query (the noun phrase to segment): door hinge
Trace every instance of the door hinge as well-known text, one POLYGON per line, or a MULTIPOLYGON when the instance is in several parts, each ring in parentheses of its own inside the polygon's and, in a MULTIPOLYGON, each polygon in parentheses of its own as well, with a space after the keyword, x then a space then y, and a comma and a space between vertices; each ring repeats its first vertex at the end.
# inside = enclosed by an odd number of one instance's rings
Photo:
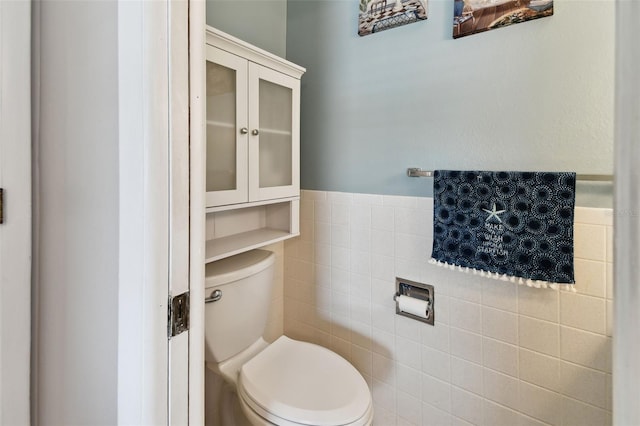
POLYGON ((4 189, 0 188, 0 224, 3 224, 3 190, 4 189))
POLYGON ((189 292, 186 292, 173 297, 169 296, 168 311, 168 337, 170 338, 183 332, 189 330, 189 315, 190 311, 189 300, 189 292))

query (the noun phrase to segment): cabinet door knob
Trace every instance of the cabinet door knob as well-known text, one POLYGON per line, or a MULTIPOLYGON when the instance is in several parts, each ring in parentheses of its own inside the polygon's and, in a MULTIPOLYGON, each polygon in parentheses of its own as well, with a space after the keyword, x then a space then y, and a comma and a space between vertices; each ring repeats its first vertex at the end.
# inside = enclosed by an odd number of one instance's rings
POLYGON ((243 135, 248 133, 248 129, 245 127, 244 127, 240 129, 240 133, 243 134, 243 135))
POLYGON ((251 134, 255 136, 259 135, 259 130, 257 129, 253 129, 251 133, 251 134))

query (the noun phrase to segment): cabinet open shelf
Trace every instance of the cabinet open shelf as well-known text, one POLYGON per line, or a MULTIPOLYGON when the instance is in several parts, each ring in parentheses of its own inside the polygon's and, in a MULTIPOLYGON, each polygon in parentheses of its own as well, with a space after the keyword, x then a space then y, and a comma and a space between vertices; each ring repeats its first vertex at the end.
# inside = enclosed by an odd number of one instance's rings
POLYGON ((265 228, 245 232, 221 238, 206 241, 205 252, 205 263, 211 262, 240 253, 284 240, 296 236, 286 231, 265 228))
POLYGON ((206 222, 207 236, 205 250, 205 262, 207 263, 290 238, 299 235, 299 198, 276 202, 272 202, 268 204, 256 204, 245 206, 240 205, 229 209, 220 208, 207 211, 206 222))

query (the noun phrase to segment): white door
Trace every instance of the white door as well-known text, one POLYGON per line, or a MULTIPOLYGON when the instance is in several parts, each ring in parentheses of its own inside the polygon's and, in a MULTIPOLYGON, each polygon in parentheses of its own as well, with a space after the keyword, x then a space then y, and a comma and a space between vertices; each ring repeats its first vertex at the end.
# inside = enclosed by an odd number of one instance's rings
POLYGON ((169 294, 172 299, 187 294, 188 306, 181 306, 189 315, 189 329, 169 339, 169 425, 202 425, 204 421, 204 246, 205 224, 205 194, 204 179, 192 179, 190 175, 201 176, 204 172, 204 159, 202 155, 205 142, 203 105, 204 101, 204 71, 205 3, 200 0, 168 2, 169 26, 168 62, 169 167, 169 294))
POLYGON ((29 403, 31 288, 31 130, 30 53, 31 7, 29 1, 0 1, 0 187, 2 191, 2 199, 0 233, 0 425, 30 424, 29 403))

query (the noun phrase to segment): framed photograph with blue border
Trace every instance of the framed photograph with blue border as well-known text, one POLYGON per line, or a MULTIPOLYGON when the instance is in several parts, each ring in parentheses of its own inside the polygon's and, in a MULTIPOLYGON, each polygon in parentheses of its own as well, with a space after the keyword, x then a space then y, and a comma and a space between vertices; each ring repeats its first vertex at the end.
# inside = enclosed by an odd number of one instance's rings
POLYGON ((553 0, 454 0, 453 33, 453 38, 457 38, 507 26, 553 15, 554 11, 553 0))
POLYGON ((358 35, 363 36, 404 25, 427 19, 427 0, 360 0, 359 9, 359 16, 358 35))

